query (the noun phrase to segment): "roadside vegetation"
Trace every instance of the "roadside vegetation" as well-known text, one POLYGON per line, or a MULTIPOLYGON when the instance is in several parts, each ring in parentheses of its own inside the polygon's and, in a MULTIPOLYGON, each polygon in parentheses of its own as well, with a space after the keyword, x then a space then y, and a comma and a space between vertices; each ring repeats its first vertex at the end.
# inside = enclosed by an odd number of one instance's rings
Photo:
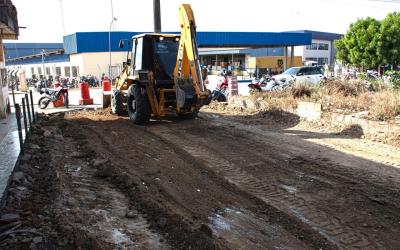
POLYGON ((351 80, 347 81, 333 79, 335 80, 328 80, 323 86, 312 86, 301 84, 296 85, 286 91, 280 92, 270 92, 256 93, 250 97, 258 103, 264 103, 257 105, 262 109, 267 110, 274 109, 293 110, 297 108, 298 101, 307 101, 321 103, 323 111, 328 112, 334 112, 350 114, 360 113, 363 118, 375 120, 389 120, 400 116, 400 91, 389 86, 382 82, 375 82, 373 83, 361 80, 351 80))

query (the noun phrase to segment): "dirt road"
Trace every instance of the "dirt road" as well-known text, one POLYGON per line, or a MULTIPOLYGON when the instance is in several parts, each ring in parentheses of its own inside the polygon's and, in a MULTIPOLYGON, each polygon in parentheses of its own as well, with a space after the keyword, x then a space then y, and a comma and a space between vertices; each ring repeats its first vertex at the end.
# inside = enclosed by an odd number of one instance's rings
MULTIPOLYGON (((42 193, 48 200, 49 219, 41 226, 44 235, 49 235, 41 246, 48 246, 63 239, 63 235, 70 235, 62 246, 106 248, 176 249, 400 249, 400 185, 399 152, 394 147, 385 165, 383 153, 374 147, 365 147, 360 151, 355 142, 343 135, 316 133, 287 130, 248 117, 244 119, 202 112, 198 119, 185 121, 173 119, 152 122, 148 127, 134 126, 128 119, 112 116, 104 111, 72 113, 65 115, 52 116, 42 123, 41 131, 47 134, 47 140, 39 142, 40 148, 48 150, 53 156, 47 166, 55 179, 45 185, 53 190, 52 195, 42 193), (341 139, 342 148, 331 144, 341 139), (375 154, 380 160, 374 161, 375 154)), ((12 199, 7 212, 22 209, 12 199)), ((21 163, 26 169, 32 159, 21 163)), ((33 178, 39 174, 32 173, 33 178)))

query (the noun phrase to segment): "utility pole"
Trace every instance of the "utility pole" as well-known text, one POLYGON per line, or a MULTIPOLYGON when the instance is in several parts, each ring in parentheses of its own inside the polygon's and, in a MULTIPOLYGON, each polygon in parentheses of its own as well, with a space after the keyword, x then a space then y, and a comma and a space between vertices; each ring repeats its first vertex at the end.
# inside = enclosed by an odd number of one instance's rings
POLYGON ((113 2, 114 1, 110 0, 111 6, 111 18, 112 20, 110 24, 109 33, 109 42, 108 40, 109 46, 109 70, 108 75, 111 81, 112 81, 113 77, 112 76, 112 72, 111 51, 111 31, 113 22, 117 20, 114 16, 113 13, 113 2))
POLYGON ((153 0, 153 4, 154 22, 154 32, 157 33, 161 33, 161 17, 160 4, 160 0, 153 0))
POLYGON ((65 30, 64 15, 63 9, 63 5, 62 0, 60 0, 61 14, 62 21, 63 31, 63 35, 64 37, 66 33, 65 30))
POLYGON ((45 68, 44 64, 45 50, 43 49, 41 50, 42 60, 42 66, 43 70, 42 68, 43 72, 42 71, 43 74, 43 79, 45 76, 45 68))

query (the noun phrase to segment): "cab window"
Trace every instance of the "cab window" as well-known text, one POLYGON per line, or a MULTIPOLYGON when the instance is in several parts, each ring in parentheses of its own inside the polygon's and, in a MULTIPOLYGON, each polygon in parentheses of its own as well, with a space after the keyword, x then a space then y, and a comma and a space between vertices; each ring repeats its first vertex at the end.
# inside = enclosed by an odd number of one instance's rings
POLYGON ((133 53, 132 57, 134 58, 133 68, 134 70, 138 70, 142 69, 142 61, 143 43, 143 39, 141 38, 139 38, 135 40, 133 47, 133 53))

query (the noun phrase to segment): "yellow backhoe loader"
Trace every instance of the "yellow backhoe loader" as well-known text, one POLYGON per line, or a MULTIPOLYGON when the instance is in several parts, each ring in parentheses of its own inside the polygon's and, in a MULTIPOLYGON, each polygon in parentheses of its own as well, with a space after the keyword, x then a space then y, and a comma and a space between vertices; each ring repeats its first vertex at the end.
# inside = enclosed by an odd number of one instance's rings
MULTIPOLYGON (((179 7, 179 18, 181 26, 181 34, 147 33, 134 36, 129 42, 133 49, 128 52, 123 71, 116 79, 111 102, 112 112, 118 115, 128 114, 130 119, 136 124, 145 124, 150 120, 151 116, 162 117, 172 112, 183 118, 195 118, 201 106, 206 105, 210 102, 211 98, 210 92, 204 84, 200 66, 196 36, 196 26, 194 16, 190 5, 182 3, 179 7)), ((120 49, 125 46, 124 40, 119 42, 120 49)))

